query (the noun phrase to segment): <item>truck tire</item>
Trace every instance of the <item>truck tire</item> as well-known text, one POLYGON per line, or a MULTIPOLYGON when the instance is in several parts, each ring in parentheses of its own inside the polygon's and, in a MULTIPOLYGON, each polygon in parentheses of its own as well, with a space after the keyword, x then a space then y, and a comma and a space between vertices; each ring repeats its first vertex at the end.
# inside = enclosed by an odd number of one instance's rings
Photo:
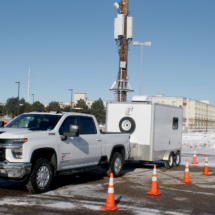
POLYGON ((119 152, 115 152, 112 157, 110 163, 109 167, 108 167, 106 172, 109 177, 112 172, 114 176, 115 177, 119 177, 122 173, 123 165, 123 161, 122 156, 119 152))
POLYGON ((169 169, 173 167, 173 162, 174 160, 173 153, 171 152, 167 161, 164 162, 165 168, 169 169))
POLYGON ((132 118, 128 117, 125 117, 121 119, 119 123, 119 127, 121 132, 128 133, 132 133, 135 129, 135 122, 132 118))
POLYGON ((52 182, 53 176, 53 168, 49 161, 47 159, 39 158, 33 165, 33 167, 29 178, 27 182, 26 183, 26 187, 28 190, 30 192, 34 194, 45 192, 47 191, 50 186, 52 182))
POLYGON ((174 159, 173 166, 176 167, 180 166, 181 161, 180 152, 178 152, 174 155, 174 159))

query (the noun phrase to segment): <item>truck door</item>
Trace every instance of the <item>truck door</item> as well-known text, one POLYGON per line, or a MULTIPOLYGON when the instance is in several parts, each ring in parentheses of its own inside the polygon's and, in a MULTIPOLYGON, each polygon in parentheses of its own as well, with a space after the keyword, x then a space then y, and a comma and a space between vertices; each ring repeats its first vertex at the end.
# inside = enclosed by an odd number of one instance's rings
MULTIPOLYGON (((60 155, 59 158, 59 168, 62 169, 77 168, 83 164, 83 158, 86 152, 86 147, 80 137, 69 137, 67 136, 66 140, 62 140, 60 141, 58 150, 60 155)), ((64 132, 69 132, 69 125, 73 124, 78 125, 78 121, 76 117, 74 116, 70 116, 66 118, 62 124, 59 130, 59 134, 62 135, 63 135, 64 132)))
POLYGON ((80 116, 78 117, 79 125, 79 133, 82 144, 84 147, 84 151, 83 164, 84 162, 86 166, 97 165, 101 157, 102 149, 102 140, 100 132, 97 129, 93 118, 91 117, 80 116))

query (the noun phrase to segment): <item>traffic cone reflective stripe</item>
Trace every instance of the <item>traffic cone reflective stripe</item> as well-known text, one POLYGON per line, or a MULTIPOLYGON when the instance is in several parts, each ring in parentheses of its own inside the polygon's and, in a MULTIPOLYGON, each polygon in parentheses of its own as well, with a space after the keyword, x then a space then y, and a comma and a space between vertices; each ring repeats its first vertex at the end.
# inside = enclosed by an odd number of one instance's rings
POLYGON ((157 177, 156 170, 156 165, 154 165, 153 173, 152 178, 151 187, 150 192, 145 193, 147 194, 152 195, 159 195, 163 193, 159 192, 158 191, 157 177))
POLYGON ((190 164, 198 164, 196 156, 196 149, 194 149, 194 151, 193 162, 190 164))
POLYGON ((208 175, 208 176, 212 174, 209 174, 208 161, 208 157, 206 154, 205 167, 204 165, 204 170, 202 174, 203 175, 208 175))
POLYGON ((101 209, 112 210, 116 210, 120 208, 121 207, 116 207, 115 204, 114 189, 113 173, 111 173, 109 182, 108 191, 106 203, 106 206, 102 207, 101 208, 101 209))
POLYGON ((190 181, 189 173, 189 169, 188 158, 186 161, 185 171, 184 176, 184 180, 180 182, 188 183, 192 183, 192 181, 190 181))

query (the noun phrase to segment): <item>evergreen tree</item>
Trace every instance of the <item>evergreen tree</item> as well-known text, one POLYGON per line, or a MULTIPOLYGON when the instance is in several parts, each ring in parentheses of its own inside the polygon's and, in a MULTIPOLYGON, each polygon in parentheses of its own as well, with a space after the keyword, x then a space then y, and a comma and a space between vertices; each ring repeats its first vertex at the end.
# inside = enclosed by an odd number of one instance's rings
POLYGON ((69 105, 65 105, 67 106, 63 106, 65 107, 61 109, 62 111, 67 112, 71 112, 72 110, 71 111, 71 106, 69 105))
POLYGON ((59 102, 53 101, 51 102, 50 102, 48 106, 45 108, 47 112, 48 111, 60 111, 60 106, 59 102))
POLYGON ((4 105, 1 105, 0 103, 0 116, 4 116, 5 114, 5 110, 4 105))
POLYGON ((81 108, 83 109, 77 112, 85 112, 86 113, 90 111, 87 105, 86 106, 86 102, 82 99, 81 99, 79 100, 78 100, 76 105, 75 106, 76 109, 78 107, 81 108))
POLYGON ((99 98, 99 99, 93 102, 91 108, 91 114, 95 116, 99 124, 105 124, 106 118, 106 112, 105 107, 101 98, 99 98))
POLYGON ((33 103, 32 106, 32 111, 44 111, 45 109, 44 105, 38 101, 37 101, 33 103))
MULTIPOLYGON (((9 98, 8 98, 5 105, 4 110, 5 108, 5 114, 7 114, 13 118, 16 116, 17 116, 17 107, 18 97, 15 98, 13 97, 9 98)), ((23 98, 19 100, 19 114, 21 113, 20 111, 20 107, 25 104, 25 99, 23 98)))
POLYGON ((19 114, 22 114, 27 112, 31 112, 32 110, 32 105, 27 102, 22 102, 19 107, 19 114))

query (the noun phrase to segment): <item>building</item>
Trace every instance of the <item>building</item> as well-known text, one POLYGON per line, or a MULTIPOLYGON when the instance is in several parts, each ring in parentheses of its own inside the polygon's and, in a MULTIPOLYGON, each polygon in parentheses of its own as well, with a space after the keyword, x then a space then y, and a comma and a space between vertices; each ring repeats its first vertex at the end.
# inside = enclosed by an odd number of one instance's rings
MULTIPOLYGON (((190 129, 214 129, 215 127, 215 106, 211 105, 209 100, 198 100, 200 101, 193 100, 189 99, 191 98, 181 97, 168 97, 162 94, 160 94, 153 97, 152 98, 152 102, 175 106, 184 108, 183 109, 183 125, 184 127, 188 127, 190 129)), ((87 93, 75 93, 74 96, 74 105, 76 105, 78 100, 83 99, 86 103, 89 108, 92 106, 93 101, 88 100, 88 98, 87 93)), ((105 108, 108 101, 103 101, 105 108)), ((64 105, 66 104, 65 102, 64 105)))
POLYGON ((76 105, 79 99, 80 100, 81 99, 85 101, 86 103, 87 99, 87 93, 75 93, 74 96, 74 104, 76 105))
MULTIPOLYGON (((78 101, 78 100, 83 99, 86 103, 86 104, 88 107, 89 109, 92 105, 92 104, 94 101, 87 100, 88 96, 87 98, 87 93, 75 93, 74 96, 74 105, 76 105, 78 101)), ((106 109, 106 105, 108 101, 103 101, 103 103, 106 109)))
POLYGON ((190 129, 214 129, 215 127, 215 106, 211 105, 209 100, 202 100, 198 101, 189 99, 191 98, 181 97, 166 97, 166 96, 162 94, 160 95, 156 95, 156 97, 152 97, 152 102, 160 103, 168 105, 178 106, 179 107, 183 107, 183 126, 187 127, 190 129))

